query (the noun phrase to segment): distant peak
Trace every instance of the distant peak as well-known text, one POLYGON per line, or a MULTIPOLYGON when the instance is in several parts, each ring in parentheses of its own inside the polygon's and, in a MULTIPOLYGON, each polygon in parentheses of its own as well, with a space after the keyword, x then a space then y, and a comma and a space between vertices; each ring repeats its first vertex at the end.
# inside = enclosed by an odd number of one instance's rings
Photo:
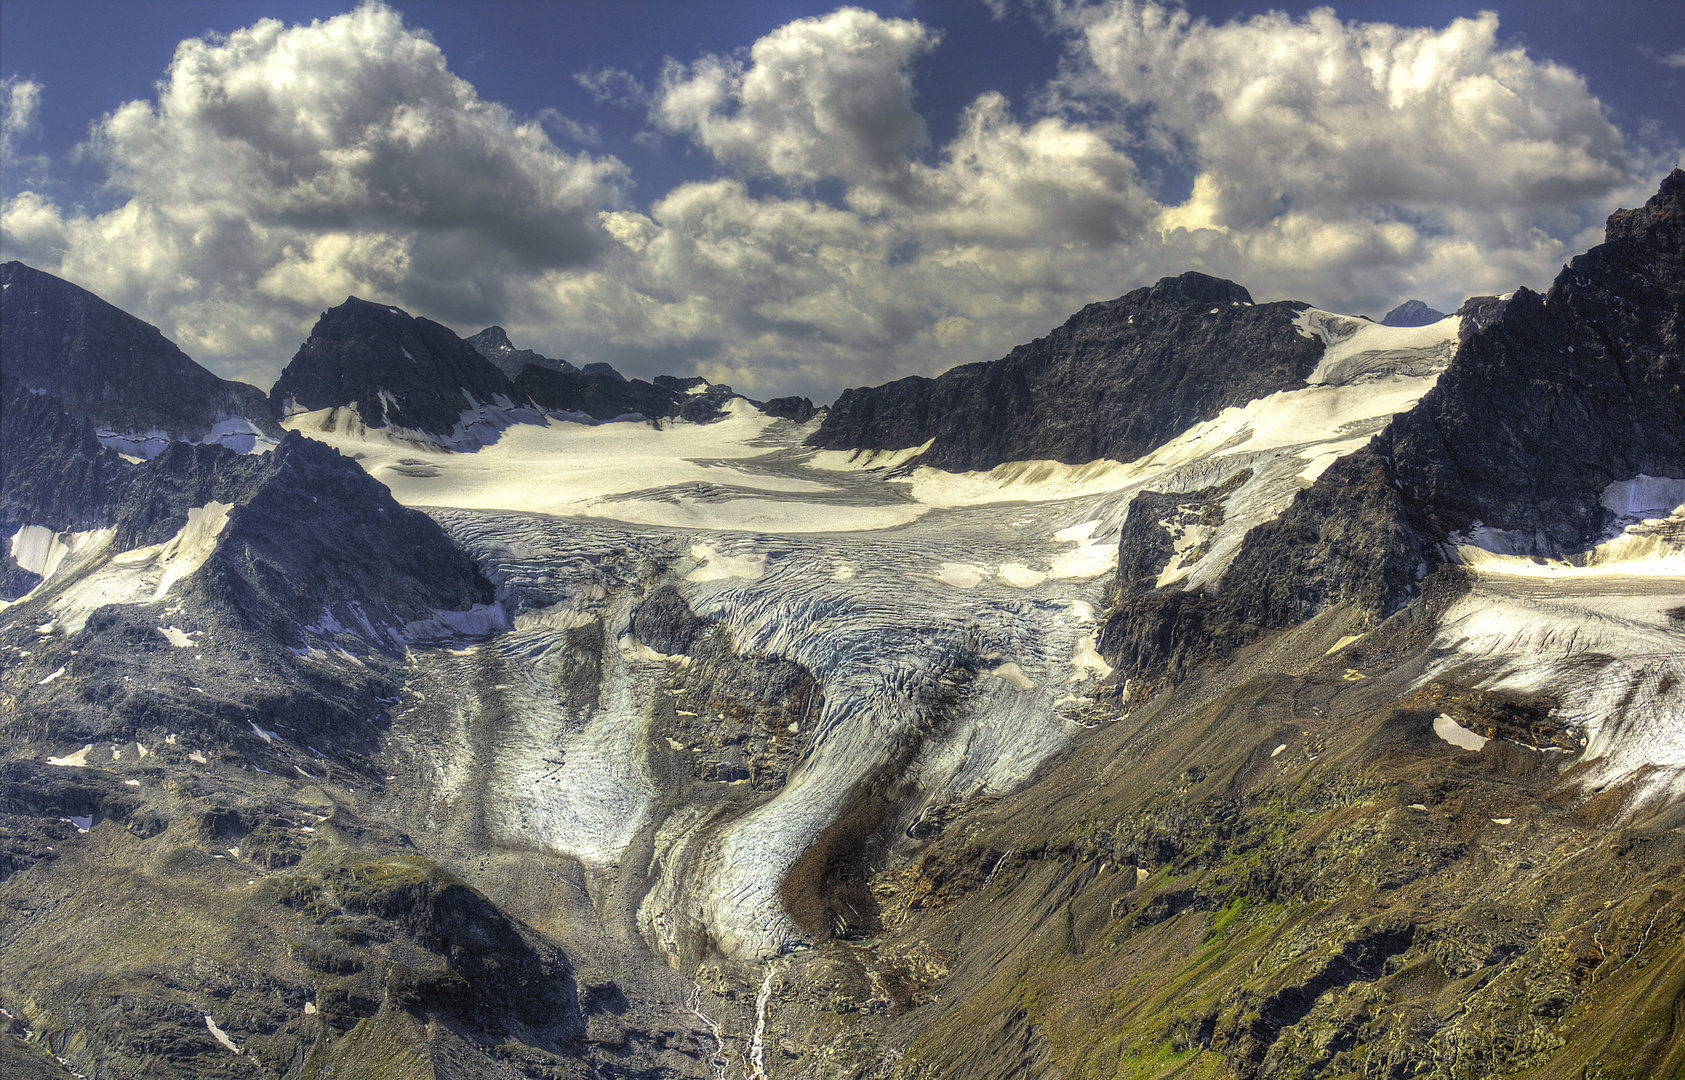
POLYGON ((497 351, 516 351, 505 330, 501 326, 493 325, 466 339, 468 343, 483 353, 488 350, 497 351))
POLYGON ((1429 325, 1440 321, 1445 318, 1445 314, 1430 307, 1420 300, 1410 299, 1399 305, 1386 314, 1381 321, 1382 325, 1393 327, 1413 327, 1429 325))

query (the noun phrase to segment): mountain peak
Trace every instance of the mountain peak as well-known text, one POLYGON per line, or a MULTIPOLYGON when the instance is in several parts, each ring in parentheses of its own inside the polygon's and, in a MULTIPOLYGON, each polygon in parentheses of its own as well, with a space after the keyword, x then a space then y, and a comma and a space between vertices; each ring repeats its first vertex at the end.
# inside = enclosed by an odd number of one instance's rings
POLYGON ((1248 290, 1235 282, 1190 270, 1178 276, 1162 278, 1152 286, 1146 298, 1150 302, 1161 302, 1169 300, 1197 303, 1226 304, 1237 303, 1252 305, 1253 301, 1248 290))
POLYGON ((248 439, 252 431, 274 431, 273 420, 261 389, 220 378, 190 358, 156 328, 73 283, 15 260, 0 266, 0 380, 52 396, 106 438, 139 453, 151 453, 171 439, 220 441, 226 420, 241 419, 241 431, 248 439), (136 439, 146 442, 149 450, 132 447, 136 439))
POLYGON ((492 325, 465 340, 484 355, 489 351, 508 352, 516 351, 505 330, 501 326, 492 325))
POLYGON ((1401 328, 1430 325, 1446 318, 1445 314, 1430 307, 1420 300, 1412 299, 1404 302, 1387 313, 1381 321, 1382 325, 1401 328))
POLYGON ((502 401, 506 405, 523 397, 503 372, 447 327, 388 305, 376 304, 353 296, 323 314, 270 393, 272 401, 279 410, 306 411, 354 405, 362 422, 371 427, 395 426, 449 438, 463 420, 464 410, 502 401))

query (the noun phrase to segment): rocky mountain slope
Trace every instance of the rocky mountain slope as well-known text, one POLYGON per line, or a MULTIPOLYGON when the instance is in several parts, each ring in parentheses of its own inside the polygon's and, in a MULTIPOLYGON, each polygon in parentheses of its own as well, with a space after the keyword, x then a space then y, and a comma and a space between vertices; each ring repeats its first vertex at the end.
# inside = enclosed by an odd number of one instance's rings
POLYGON ((809 442, 820 448, 890 450, 923 447, 918 462, 953 471, 988 469, 1005 462, 1040 459, 1076 464, 1103 457, 1125 462, 1145 454, 1196 423, 1213 419, 1220 411, 1302 383, 1317 365, 1322 343, 1295 327, 1295 318, 1309 306, 1291 301, 1257 306, 1244 288, 1234 283, 1191 272, 1105 303, 1089 305, 1058 329, 997 361, 958 367, 933 380, 914 376, 875 388, 845 390, 809 442))
POLYGON ((1429 307, 1420 300, 1411 300, 1397 306, 1386 314, 1381 321, 1384 326, 1402 327, 1429 325, 1446 317, 1445 314, 1429 307))
POLYGON ((194 362, 157 330, 71 283, 14 261, 0 266, 0 351, 5 357, 3 394, 8 398, 26 393, 48 394, 93 428, 103 444, 133 455, 152 457, 172 441, 215 442, 246 452, 280 433, 264 395, 255 387, 219 378, 194 362))
MULTIPOLYGON (((100 447, 86 421, 48 394, 6 395, 4 500, 14 601, 0 611, 0 1000, 5 1068, 102 1076, 956 1078, 1656 1077, 1685 1074, 1685 788, 1685 480, 1679 335, 1684 172, 1644 207, 1613 216, 1606 243, 1572 262, 1544 297, 1475 298, 1449 319, 1395 327, 1290 303, 1254 306, 1240 286, 1190 274, 1098 306, 996 363, 844 395, 825 418, 720 393, 708 408, 625 424, 538 399, 521 379, 626 380, 524 364, 503 413, 476 430, 450 331, 354 300, 294 365, 331 394, 267 455, 183 444, 140 464, 100 447), (405 402, 431 402, 427 428, 398 418, 405 402)), ((673 403, 716 395, 701 380, 656 380, 673 403)))

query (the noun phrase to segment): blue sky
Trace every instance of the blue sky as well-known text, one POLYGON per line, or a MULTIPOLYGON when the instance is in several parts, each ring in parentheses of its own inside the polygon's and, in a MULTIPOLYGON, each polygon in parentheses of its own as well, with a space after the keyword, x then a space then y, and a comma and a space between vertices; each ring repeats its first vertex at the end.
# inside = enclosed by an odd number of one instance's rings
POLYGON ((808 2, 457 3, 8 1, 0 11, 0 75, 8 80, 2 252, 72 279, 155 323, 208 366, 267 386, 322 309, 352 291, 439 319, 467 334, 499 321, 522 346, 644 375, 697 372, 755 394, 813 394, 998 356, 1089 303, 1191 267, 1235 278, 1262 300, 1288 297, 1373 315, 1412 295, 1446 308, 1470 293, 1546 284, 1562 261, 1595 240, 1608 210, 1643 199, 1685 146, 1685 6, 1660 0, 1619 3, 1347 3, 1317 15, 1310 5, 1099 3, 896 2, 849 9, 808 2))

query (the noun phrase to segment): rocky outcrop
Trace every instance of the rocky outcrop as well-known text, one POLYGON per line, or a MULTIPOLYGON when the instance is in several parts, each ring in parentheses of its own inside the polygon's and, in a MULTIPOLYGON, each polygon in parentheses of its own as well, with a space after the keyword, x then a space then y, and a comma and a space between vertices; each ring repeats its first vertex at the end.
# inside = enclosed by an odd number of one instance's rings
POLYGON ((88 426, 45 395, 7 401, 5 430, 6 470, 0 489, 7 531, 35 553, 26 567, 8 550, 5 581, 14 603, 0 622, 0 645, 8 668, 1 695, 9 738, 23 740, 163 739, 166 732, 186 737, 181 754, 231 747, 268 764, 365 760, 399 660, 412 644, 485 635, 505 625, 488 582, 430 518, 397 504, 384 487, 331 448, 289 432, 271 452, 243 455, 221 446, 174 443, 152 460, 132 463, 97 445, 88 426))
POLYGON ((196 363, 153 327, 71 283, 13 260, 0 267, 0 394, 8 400, 27 393, 54 396, 66 411, 91 425, 107 442, 149 457, 171 440, 226 442, 237 449, 250 450, 255 435, 278 435, 273 413, 262 391, 247 384, 221 379, 196 363))
POLYGON ((1428 325, 1444 319, 1447 315, 1430 307, 1420 300, 1413 299, 1404 302, 1387 313, 1381 321, 1383 325, 1394 327, 1412 327, 1428 325))
POLYGON ((491 406, 507 409, 528 402, 501 370, 448 328, 397 308, 353 298, 324 313, 270 392, 270 401, 281 414, 354 405, 362 423, 371 428, 392 427, 449 440, 459 435, 465 412, 491 406))
POLYGON ((958 367, 934 379, 911 377, 873 388, 844 390, 808 444, 831 450, 910 448, 931 442, 918 463, 954 471, 987 469, 1007 461, 1048 459, 1072 464, 1104 458, 1128 462, 1226 408, 1298 385, 1315 369, 1324 345, 1294 326, 1294 318, 1309 305, 1291 301, 1255 306, 1246 290, 1235 283, 1190 272, 1104 303, 1091 304, 1046 337, 1020 347, 1001 360, 958 367))

